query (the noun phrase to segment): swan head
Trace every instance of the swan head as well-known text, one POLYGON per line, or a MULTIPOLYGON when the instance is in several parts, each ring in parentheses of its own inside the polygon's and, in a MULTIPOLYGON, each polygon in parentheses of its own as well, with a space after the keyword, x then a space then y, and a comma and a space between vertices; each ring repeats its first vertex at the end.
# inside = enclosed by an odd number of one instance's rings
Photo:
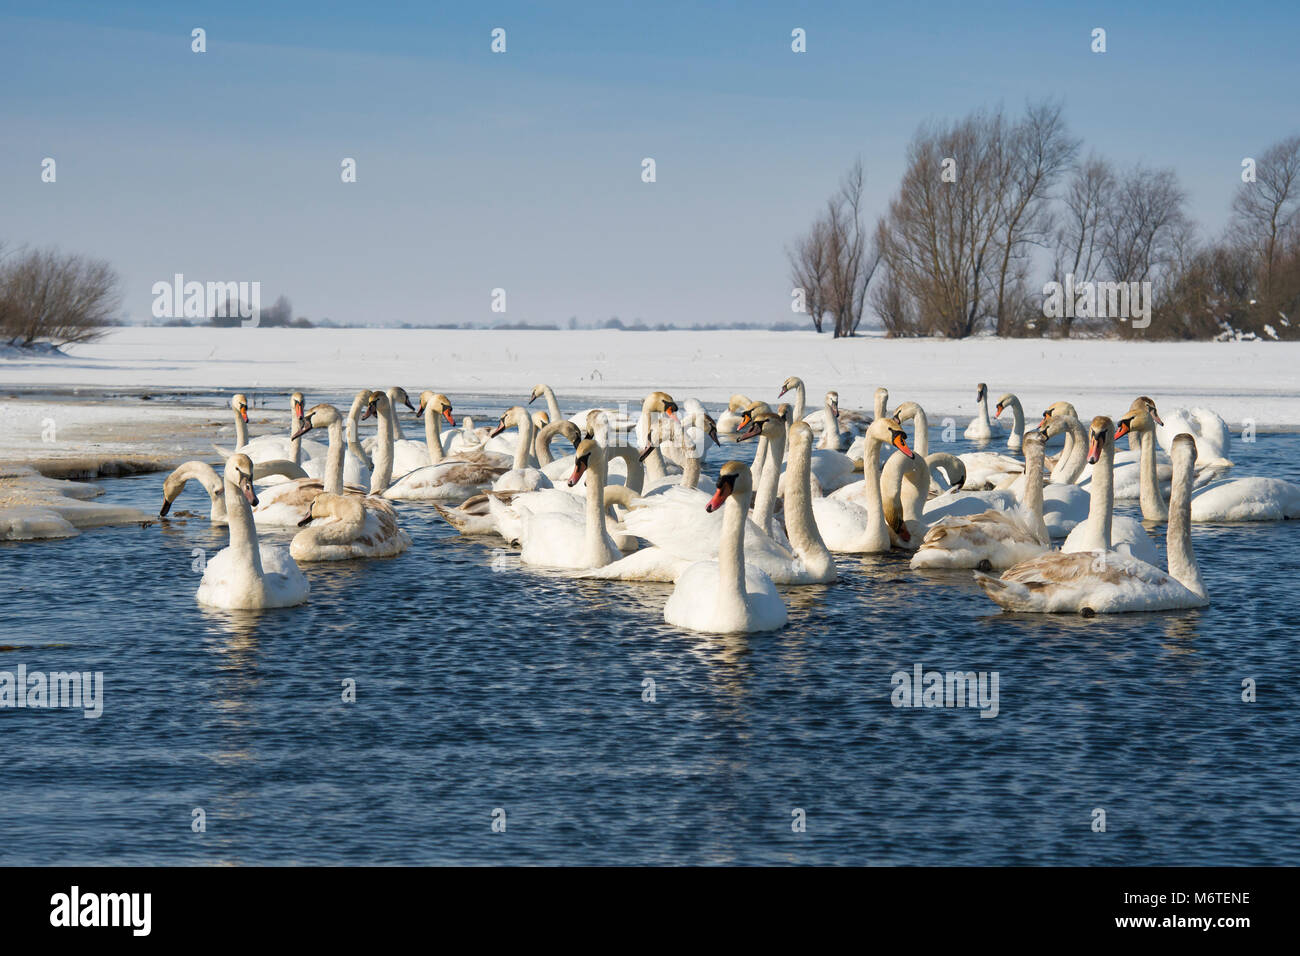
POLYGON ((448 397, 440 393, 435 393, 430 390, 425 390, 420 395, 420 405, 415 411, 416 417, 423 417, 430 408, 435 415, 441 415, 452 427, 456 424, 453 414, 453 406, 448 397))
POLYGON ((412 404, 406 391, 399 386, 393 386, 388 389, 386 394, 393 408, 395 408, 399 403, 404 405, 409 409, 414 412, 415 408, 412 404))
POLYGON ((544 396, 548 388, 548 386, 544 384, 536 384, 530 392, 529 404, 544 396))
POLYGON ((305 395, 300 391, 296 391, 291 394, 291 402, 292 416, 295 421, 301 419, 305 408, 305 395))
POLYGON ((977 394, 976 401, 979 402, 984 401, 987 395, 987 384, 982 382, 977 384, 977 394))
POLYGON ((233 395, 230 403, 231 407, 242 420, 243 422, 248 423, 248 398, 242 393, 238 393, 233 395))
POLYGON ((530 420, 526 409, 521 406, 513 406, 504 413, 499 420, 497 425, 490 433, 489 437, 496 437, 509 428, 519 426, 520 417, 530 420))
POLYGON ((643 404, 643 412, 660 413, 675 421, 679 421, 678 416, 679 405, 668 393, 661 391, 656 391, 649 394, 643 404))
POLYGON ((1153 431, 1159 420, 1155 417, 1153 408, 1149 408, 1140 397, 1117 422, 1114 437, 1116 441, 1132 432, 1138 432, 1153 431))
POLYGON ((322 428, 342 421, 342 418, 335 407, 327 403, 322 403, 314 406, 301 416, 298 427, 292 434, 290 438, 300 438, 314 428, 322 428))
POLYGON ((899 405, 892 416, 900 422, 904 422, 914 419, 921 411, 919 404, 913 401, 908 401, 899 405))
POLYGON ((712 513, 722 506, 726 500, 734 495, 748 496, 752 491, 752 481, 750 468, 742 462, 732 460, 724 464, 721 469, 714 494, 706 506, 706 512, 712 513))
POLYGON ((359 497, 350 495, 338 495, 322 492, 314 497, 308 509, 305 517, 298 522, 299 527, 305 526, 315 519, 326 518, 364 520, 365 508, 359 497))
POLYGON ((995 409, 995 417, 999 417, 1006 408, 1019 404, 1018 398, 1012 393, 1006 393, 998 399, 995 409))
POLYGON ((760 401, 750 403, 743 408, 738 410, 741 416, 737 429, 739 431, 747 429, 755 418, 768 416, 774 413, 767 403, 760 401))
POLYGON ((1089 428, 1089 443, 1087 460, 1089 464, 1096 464, 1100 459, 1107 442, 1112 441, 1114 434, 1114 422, 1107 416, 1097 416, 1091 422, 1089 428))
POLYGON ((785 418, 781 414, 773 412, 765 406, 763 410, 756 410, 751 414, 747 412, 748 423, 736 434, 736 441, 741 442, 761 436, 771 440, 784 438, 785 418))
POLYGON ((874 420, 867 430, 867 436, 885 443, 891 444, 909 458, 914 458, 915 454, 906 442, 906 436, 901 423, 897 417, 882 417, 874 420))
POLYGON ((545 411, 539 410, 531 414, 531 419, 535 429, 539 429, 550 423, 549 414, 545 411))
MULTIPOLYGON (((1051 423, 1054 417, 1059 420, 1068 417, 1077 419, 1077 412, 1071 403, 1063 401, 1058 401, 1049 406, 1043 413, 1042 421, 1036 426, 1040 430, 1047 429, 1051 423)), ((1054 431, 1049 431, 1048 435, 1053 435, 1060 431, 1059 427, 1054 431)))
POLYGON ((583 439, 577 446, 575 450, 575 468, 567 483, 571 487, 577 484, 590 468, 604 466, 604 454, 603 449, 594 439, 583 439))
POLYGON ((738 414, 744 411, 752 402, 748 397, 739 393, 735 393, 729 398, 728 405, 728 411, 734 414, 738 414))
POLYGON ((804 384, 798 376, 789 376, 782 384, 778 397, 784 396, 787 391, 796 390, 804 384))
POLYGON ((1139 396, 1134 402, 1132 407, 1142 406, 1154 421, 1156 425, 1163 427, 1165 424, 1158 414, 1154 400, 1146 396, 1139 396))
POLYGON ((388 396, 384 391, 373 390, 368 393, 365 403, 365 412, 360 416, 361 420, 367 420, 375 416, 379 410, 384 409, 387 405, 387 409, 391 409, 391 403, 388 396))
POLYGON ((716 421, 707 413, 703 413, 699 424, 713 444, 721 446, 718 438, 716 421))
POLYGON ((249 505, 256 507, 259 502, 253 486, 253 464, 249 456, 241 453, 231 456, 227 462, 224 471, 224 480, 240 489, 249 505))

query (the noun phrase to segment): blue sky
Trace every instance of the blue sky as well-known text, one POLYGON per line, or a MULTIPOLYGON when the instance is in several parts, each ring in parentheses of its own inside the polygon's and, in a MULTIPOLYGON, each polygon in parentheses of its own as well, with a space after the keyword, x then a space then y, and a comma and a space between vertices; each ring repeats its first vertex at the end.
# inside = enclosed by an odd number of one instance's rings
POLYGON ((904 146, 919 123, 1001 104, 1014 112, 1030 97, 1060 97, 1073 133, 1114 161, 1175 167, 1190 195, 1190 212, 1210 234, 1223 227, 1243 158, 1300 129, 1295 44, 1300 32, 1300 4, 1050 3, 617 3, 106 3, 0 3, 0 240, 51 245, 110 259, 124 276, 127 309, 136 320, 149 316, 152 284, 182 271, 188 279, 261 281, 265 298, 286 292, 300 315, 358 322, 488 322, 492 288, 506 288, 509 320, 523 320, 770 321, 791 319, 784 246, 800 233, 856 155, 866 162, 871 219, 882 212, 901 174, 904 146), (1092 28, 1107 29, 1108 53, 1089 52, 1092 28), (358 183, 340 183, 342 158, 357 159, 358 183), (207 30, 207 54, 189 51, 193 27, 207 30), (488 49, 494 26, 508 31, 505 55, 488 49), (808 53, 791 53, 790 30, 806 29, 808 53), (56 158, 58 182, 40 182, 40 162, 56 158), (641 182, 641 159, 656 159, 658 182, 641 182))

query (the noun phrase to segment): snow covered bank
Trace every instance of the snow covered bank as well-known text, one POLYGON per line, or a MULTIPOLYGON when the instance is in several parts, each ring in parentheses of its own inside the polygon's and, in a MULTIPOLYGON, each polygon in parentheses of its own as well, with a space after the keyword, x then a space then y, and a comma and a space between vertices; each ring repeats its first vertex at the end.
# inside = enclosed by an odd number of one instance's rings
POLYGON ((216 389, 338 391, 395 383, 412 390, 426 388, 523 400, 532 385, 543 380, 554 386, 563 404, 582 397, 637 398, 655 387, 716 404, 739 390, 755 398, 774 399, 782 381, 794 373, 805 379, 813 403, 825 388, 838 388, 844 407, 869 409, 875 387, 888 386, 892 405, 907 398, 919 401, 937 424, 949 415, 964 423, 974 412, 976 382, 988 382, 992 400, 1006 391, 1019 394, 1029 415, 1060 399, 1072 400, 1083 415, 1121 413, 1138 393, 1153 396, 1161 407, 1204 405, 1217 409, 1235 431, 1248 419, 1263 428, 1300 427, 1300 343, 1181 343, 978 339, 958 341, 863 338, 837 341, 815 333, 417 330, 368 329, 156 328, 129 327, 115 330, 97 343, 68 347, 66 357, 0 359, 0 387, 133 390, 216 389))

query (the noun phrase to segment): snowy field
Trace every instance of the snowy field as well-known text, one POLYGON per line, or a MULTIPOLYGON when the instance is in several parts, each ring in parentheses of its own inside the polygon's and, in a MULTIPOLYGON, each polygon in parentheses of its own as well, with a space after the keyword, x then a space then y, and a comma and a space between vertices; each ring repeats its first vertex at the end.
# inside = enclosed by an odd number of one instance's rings
POLYGON ((722 404, 734 392, 772 401, 789 374, 804 378, 813 407, 826 388, 838 389, 843 407, 869 409, 877 385, 889 387, 892 407, 906 399, 919 401, 937 426, 949 415, 963 425, 975 411, 975 383, 988 382, 991 405, 1004 391, 1019 394, 1029 416, 1061 398, 1075 403, 1082 415, 1119 414, 1139 394, 1151 395, 1162 408, 1202 405, 1216 409, 1236 432, 1249 420, 1262 430, 1292 430, 1300 426, 1300 343, 1128 343, 1113 341, 975 340, 890 340, 874 336, 837 341, 824 334, 759 332, 672 332, 582 331, 193 329, 129 327, 115 330, 98 343, 70 347, 67 355, 0 356, 0 461, 38 461, 50 445, 42 441, 39 423, 53 416, 74 429, 59 444, 110 441, 116 450, 147 438, 152 425, 171 431, 221 418, 223 409, 185 409, 139 401, 141 393, 305 390, 307 394, 400 384, 413 394, 428 387, 449 394, 501 395, 502 404, 525 400, 534 383, 552 384, 563 406, 585 397, 637 401, 649 390, 663 388, 678 397, 722 404), (123 402, 130 402, 130 420, 122 421, 123 402))

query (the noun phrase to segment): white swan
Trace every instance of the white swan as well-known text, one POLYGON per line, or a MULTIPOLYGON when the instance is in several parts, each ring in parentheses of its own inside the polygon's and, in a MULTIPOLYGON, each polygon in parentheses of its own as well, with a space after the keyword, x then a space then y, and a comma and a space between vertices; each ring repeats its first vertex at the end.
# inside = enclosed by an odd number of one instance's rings
POLYGON ((294 535, 289 552, 297 561, 316 562, 370 558, 392 557, 406 550, 411 544, 411 538, 399 528, 395 511, 385 500, 373 496, 341 495, 322 493, 312 500, 309 512, 299 525, 312 524, 294 535))
POLYGON ((1166 413, 1164 421, 1158 423, 1155 436, 1161 448, 1168 452, 1174 438, 1181 433, 1191 434, 1196 443, 1198 471, 1214 462, 1221 462, 1230 468, 1229 454, 1231 441, 1230 432, 1226 422, 1215 411, 1201 407, 1194 407, 1190 409, 1180 407, 1166 413))
POLYGON ((1112 419, 1099 415, 1090 422, 1088 461, 1095 466, 1089 494, 1089 507, 1087 519, 1072 529, 1062 546, 1063 553, 1120 551, 1128 553, 1147 563, 1158 561, 1158 550, 1139 521, 1127 516, 1115 516, 1113 510, 1114 500, 1112 482, 1115 437, 1117 430, 1112 419))
POLYGON ((243 453, 231 456, 224 469, 224 496, 230 532, 229 545, 207 562, 196 596, 200 604, 227 609, 259 609, 295 606, 308 601, 310 584, 284 547, 262 545, 258 542, 250 505, 256 505, 258 499, 253 488, 253 462, 243 453))
POLYGON ((978 441, 986 441, 1002 431, 1002 426, 991 420, 989 413, 987 387, 986 383, 978 383, 977 388, 977 399, 978 409, 977 414, 969 424, 963 434, 966 439, 978 441))
POLYGON ((383 492, 384 498, 400 500, 432 500, 461 502, 487 488, 507 470, 508 465, 500 456, 477 449, 452 457, 444 456, 439 424, 441 418, 453 423, 450 400, 444 395, 427 390, 421 393, 418 414, 424 418, 426 441, 420 445, 426 452, 425 464, 403 475, 383 492))
POLYGON ((944 518, 929 527, 919 548, 910 560, 912 569, 955 568, 978 568, 982 570, 1001 570, 1046 551, 1050 545, 1050 538, 1043 517, 1044 436, 1036 430, 1025 437, 1023 443, 1027 462, 1025 492, 1021 506, 1013 510, 988 510, 972 516, 944 518))
POLYGON ((788 619, 785 604, 768 576, 754 569, 747 569, 742 544, 745 527, 745 515, 752 490, 752 479, 748 467, 741 462, 730 461, 722 466, 715 495, 705 507, 708 513, 723 507, 721 549, 717 560, 693 564, 683 572, 665 606, 664 618, 667 623, 690 630, 713 633, 757 632, 783 627, 788 619))
POLYGON ((912 455, 900 422, 896 418, 878 417, 871 423, 865 436, 863 481, 852 486, 860 490, 850 498, 813 498, 812 505, 817 525, 826 544, 831 551, 853 553, 876 553, 891 550, 890 532, 883 516, 880 475, 880 449, 886 444, 892 444, 906 455, 912 455))
POLYGON ((1025 431, 1025 422, 1022 404, 1016 395, 1008 392, 999 399, 995 408, 994 419, 1000 418, 1003 411, 1009 408, 1012 412, 1013 420, 1012 428, 1008 438, 1007 447, 1013 450, 1021 450, 1025 431))
MULTIPOLYGON (((576 413, 566 419, 581 428, 588 428, 593 417, 599 417, 603 426, 610 431, 624 433, 633 429, 636 424, 635 420, 621 414, 614 409, 592 407, 576 413)), ((536 424, 539 428, 546 424, 555 424, 566 420, 560 408, 553 389, 548 384, 538 384, 533 387, 529 400, 530 405, 540 397, 545 397, 548 411, 548 421, 536 424)), ((610 444, 600 436, 593 436, 604 445, 610 444)))
POLYGON ((1190 434, 1176 437, 1171 450, 1175 472, 1167 536, 1168 572, 1132 556, 1109 552, 1052 552, 1016 565, 997 578, 976 572, 976 580, 990 598, 1007 610, 1027 612, 1072 612, 1085 614, 1155 611, 1206 606, 1210 602, 1194 556, 1190 533, 1191 492, 1194 478, 1195 444, 1190 434))
POLYGON ((550 511, 524 516, 521 559, 525 564, 574 570, 602 567, 619 559, 622 553, 607 531, 604 512, 606 468, 604 449, 592 439, 584 439, 576 449, 574 470, 567 483, 572 487, 586 476, 585 512, 581 518, 564 511, 550 511))
POLYGON ((500 476, 493 484, 493 490, 498 492, 529 491, 553 486, 551 480, 533 464, 534 421, 523 406, 514 406, 502 415, 491 435, 494 439, 509 427, 518 428, 518 438, 515 443, 513 467, 500 476))

